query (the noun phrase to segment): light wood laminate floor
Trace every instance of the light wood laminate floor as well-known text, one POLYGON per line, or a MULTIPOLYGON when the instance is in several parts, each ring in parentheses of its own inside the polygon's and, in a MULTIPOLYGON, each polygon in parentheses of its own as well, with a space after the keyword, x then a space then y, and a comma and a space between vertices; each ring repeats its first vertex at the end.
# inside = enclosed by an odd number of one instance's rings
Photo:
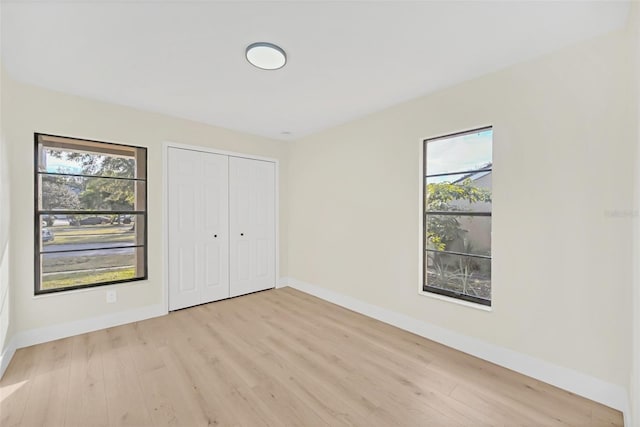
POLYGON ((490 426, 622 426, 621 413, 561 390, 289 288, 272 290, 182 310, 162 317, 112 328, 18 350, 0 384, 0 426, 239 426, 490 426))

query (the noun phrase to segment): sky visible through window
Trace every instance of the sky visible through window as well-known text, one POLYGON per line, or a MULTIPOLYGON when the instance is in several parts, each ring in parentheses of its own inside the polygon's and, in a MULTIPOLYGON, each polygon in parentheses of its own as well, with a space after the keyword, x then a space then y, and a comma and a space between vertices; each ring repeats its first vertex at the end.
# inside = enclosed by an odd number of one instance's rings
MULTIPOLYGON (((462 135, 427 142, 427 161, 426 174, 431 175, 455 172, 472 171, 483 167, 492 162, 492 128, 475 133, 462 135)), ((450 176, 444 176, 429 178, 429 183, 434 183, 448 181, 452 180, 450 176)))
POLYGON ((45 152, 46 172, 53 173, 63 173, 82 174, 82 167, 79 161, 60 158, 54 157, 48 148, 45 152))

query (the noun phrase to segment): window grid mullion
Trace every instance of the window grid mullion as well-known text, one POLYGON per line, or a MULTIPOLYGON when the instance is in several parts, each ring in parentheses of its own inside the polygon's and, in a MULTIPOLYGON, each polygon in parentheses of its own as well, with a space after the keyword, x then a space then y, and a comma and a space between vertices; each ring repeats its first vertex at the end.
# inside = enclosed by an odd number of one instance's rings
MULTIPOLYGON (((148 254, 146 249, 148 242, 148 219, 147 215, 148 201, 147 169, 148 159, 146 148, 35 133, 34 138, 35 149, 34 156, 34 223, 35 249, 34 254, 36 280, 34 284, 36 295, 115 284, 148 279, 148 254), (136 177, 129 177, 75 173, 48 172, 41 167, 49 141, 46 138, 68 139, 72 150, 82 153, 99 156, 110 154, 95 154, 97 144, 125 147, 131 152, 122 157, 135 160, 131 164, 134 168, 136 177), (131 181, 125 186, 124 201, 134 197, 133 207, 144 206, 143 210, 106 210, 102 209, 88 210, 69 209, 63 210, 41 209, 41 204, 43 189, 43 176, 78 178, 78 180, 48 180, 54 185, 63 187, 79 196, 87 187, 74 184, 86 183, 94 178, 104 195, 97 196, 103 200, 107 194, 112 194, 109 182, 122 181, 131 181), (54 216, 128 216, 137 218, 123 225, 132 224, 130 231, 115 224, 108 224, 103 227, 96 227, 94 233, 91 228, 58 228, 42 226, 42 216, 54 216), (62 254, 66 257, 75 258, 64 253, 79 252, 86 259, 76 264, 63 261, 57 267, 63 270, 54 272, 68 275, 45 282, 43 269, 49 270, 53 265, 47 266, 42 261, 46 255, 62 254), (63 245, 74 244, 82 245, 77 249, 43 250, 54 248, 56 244, 63 245), (133 271, 121 273, 125 262, 128 270, 133 263, 133 271), (112 251, 116 253, 106 253, 104 259, 97 251, 112 251), (129 252, 117 253, 124 249, 135 251, 132 257, 129 252), (45 246, 45 235, 51 243, 45 246), (76 268, 87 264, 87 269, 76 268), (132 239, 135 244, 126 245, 132 239), (134 185, 134 189, 129 190, 130 185, 134 185), (72 237, 65 241, 64 236, 72 237), (58 242, 53 238, 59 236, 58 242), (110 243, 115 246, 104 246, 110 243), (127 236, 122 240, 121 236, 127 236)), ((103 172, 117 169, 109 169, 101 168, 103 172)), ((83 206, 82 200, 78 206, 83 206)))
POLYGON ((470 170, 463 171, 457 172, 447 172, 435 174, 427 174, 424 176, 425 178, 440 177, 456 175, 466 175, 479 173, 486 172, 491 172, 493 168, 482 168, 484 169, 470 170))
POLYGON ((128 181, 145 182, 148 180, 145 178, 137 178, 121 177, 113 176, 95 175, 79 174, 65 173, 51 172, 41 171, 37 171, 37 174, 41 176, 49 176, 72 177, 85 178, 104 179, 123 180, 128 181))
POLYGON ((89 211, 85 210, 42 210, 38 209, 36 213, 40 215, 146 215, 146 211, 137 210, 135 211, 128 211, 120 210, 116 211, 100 210, 93 210, 89 211))
POLYGON ((128 245, 115 246, 109 247, 109 246, 84 249, 57 250, 49 251, 40 251, 39 253, 40 255, 49 254, 63 253, 76 252, 86 252, 100 250, 104 250, 138 248, 143 248, 146 246, 142 244, 138 244, 136 245, 128 245))
POLYGON ((491 217, 493 212, 481 211, 477 212, 473 211, 426 211, 424 216, 480 216, 491 217))
POLYGON ((425 251, 435 253, 441 253, 460 256, 465 256, 491 260, 492 256, 483 255, 479 254, 467 253, 454 251, 440 250, 426 248, 425 251))
MULTIPOLYGON (((427 248, 429 241, 429 220, 438 216, 464 218, 483 217, 489 219, 489 228, 492 216, 491 201, 489 201, 489 211, 437 211, 428 209, 428 193, 429 189, 439 190, 437 187, 430 187, 429 178, 458 176, 460 181, 466 178, 473 178, 471 185, 477 186, 476 181, 490 175, 493 169, 492 162, 485 163, 485 167, 479 169, 427 174, 427 164, 429 157, 428 143, 433 141, 450 139, 466 135, 488 131, 492 131, 492 126, 471 130, 424 140, 423 159, 423 240, 423 277, 422 286, 423 290, 463 300, 491 306, 490 290, 491 286, 491 269, 487 270, 482 266, 492 262, 490 239, 488 245, 489 255, 468 253, 467 249, 473 250, 467 244, 467 239, 463 240, 464 252, 453 250, 440 250, 427 248), (469 257, 466 262, 462 257, 458 267, 454 266, 456 258, 447 258, 447 256, 469 257), (427 270, 428 265, 435 265, 443 262, 439 267, 431 267, 427 270), (444 258, 434 258, 434 254, 441 254, 444 258), (460 286, 460 280, 464 280, 464 286, 460 286), (467 282, 472 286, 467 288, 467 282), (489 294, 483 291, 489 289, 489 294), (436 279, 433 283, 431 277, 436 279)), ((460 182, 443 179, 441 184, 448 184, 459 187, 460 182)), ((445 198, 446 207, 456 208, 455 204, 449 205, 450 200, 445 198)), ((448 240, 438 240, 441 242, 454 243, 461 237, 456 237, 454 241, 448 240)), ((443 218, 440 227, 448 227, 447 221, 443 218)), ((451 248, 458 249, 463 246, 452 244, 451 248)), ((453 195, 453 200, 464 202, 463 198, 458 199, 453 195)), ((439 238, 443 239, 449 234, 441 234, 439 238)), ((479 249, 484 250, 484 244, 479 249)))

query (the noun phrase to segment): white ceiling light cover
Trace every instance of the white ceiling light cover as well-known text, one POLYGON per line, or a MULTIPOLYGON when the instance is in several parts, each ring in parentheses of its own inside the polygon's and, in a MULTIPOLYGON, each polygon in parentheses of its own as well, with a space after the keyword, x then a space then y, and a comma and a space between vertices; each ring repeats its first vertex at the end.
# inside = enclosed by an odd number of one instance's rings
POLYGON ((286 63, 286 54, 282 48, 274 44, 266 42, 257 42, 248 46, 246 50, 246 58, 251 64, 258 68, 268 70, 275 70, 283 67, 286 63))

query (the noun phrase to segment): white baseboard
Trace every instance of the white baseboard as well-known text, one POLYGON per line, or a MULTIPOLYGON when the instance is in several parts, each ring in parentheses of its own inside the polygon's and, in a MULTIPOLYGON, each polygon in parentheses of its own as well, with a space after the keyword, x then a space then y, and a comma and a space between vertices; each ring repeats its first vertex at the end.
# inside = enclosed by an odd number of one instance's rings
POLYGON ((367 316, 480 358, 600 403, 623 412, 626 426, 630 426, 630 403, 626 388, 600 380, 594 377, 511 350, 437 326, 410 317, 403 314, 379 307, 339 293, 289 277, 283 278, 280 287, 285 287, 284 283, 291 287, 367 316))
POLYGON ((280 277, 277 282, 276 285, 276 289, 278 289, 284 287, 289 286, 289 282, 294 279, 292 279, 288 277, 280 277))
POLYGON ((167 311, 163 304, 159 304, 138 309, 119 312, 97 317, 86 319, 18 332, 13 336, 2 355, 0 361, 0 378, 1 378, 16 350, 25 347, 81 334, 98 330, 161 316, 167 314, 167 311))
MULTIPOLYGON (((5 349, 0 355, 0 379, 1 379, 14 354, 17 349, 85 333, 165 315, 168 313, 166 304, 160 304, 139 309, 125 311, 92 318, 54 325, 47 327, 28 330, 16 333, 9 342, 5 349)), ((290 278, 282 277, 277 280, 276 288, 287 286, 290 278)))
POLYGON ((7 345, 0 355, 0 379, 2 378, 7 368, 15 353, 16 349, 16 343, 13 338, 9 340, 7 345))
MULTIPOLYGON (((623 387, 603 381, 594 377, 507 349, 443 328, 323 288, 288 277, 283 277, 278 280, 276 288, 288 286, 381 321, 499 365, 603 404, 623 412, 625 419, 625 425, 630 426, 630 404, 627 390, 623 387)), ((0 356, 0 379, 4 373, 17 349, 41 343, 160 316, 168 314, 165 306, 160 304, 140 309, 127 311, 35 329, 19 332, 14 335, 0 356)))

